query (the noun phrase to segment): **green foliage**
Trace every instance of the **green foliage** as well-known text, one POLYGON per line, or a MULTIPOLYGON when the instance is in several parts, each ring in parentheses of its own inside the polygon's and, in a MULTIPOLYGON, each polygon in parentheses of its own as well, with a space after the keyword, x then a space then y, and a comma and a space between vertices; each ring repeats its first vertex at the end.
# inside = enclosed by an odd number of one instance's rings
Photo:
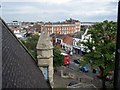
POLYGON ((21 40, 22 42, 30 52, 36 60, 37 58, 37 54, 36 47, 39 37, 39 35, 37 34, 33 34, 35 35, 32 35, 25 40, 21 40))
POLYGON ((80 31, 84 31, 85 33, 85 27, 83 26, 82 25, 80 31))
POLYGON ((58 47, 54 47, 53 50, 53 55, 54 55, 53 59, 53 63, 54 67, 60 66, 63 65, 63 55, 61 55, 61 52, 59 48, 58 47))
POLYGON ((116 37, 117 25, 116 23, 112 21, 107 21, 107 20, 105 21, 100 23, 96 23, 94 26, 89 29, 88 34, 92 34, 91 35, 92 40, 89 40, 88 38, 87 42, 81 42, 81 43, 88 48, 84 49, 87 51, 87 50, 91 51, 89 53, 83 56, 84 62, 83 60, 83 64, 88 63, 92 65, 93 66, 98 66, 100 68, 102 75, 102 77, 104 77, 108 75, 110 70, 113 70, 114 66, 115 55, 115 51, 116 37), (89 61, 91 58, 92 62, 90 63, 89 61))
MULTIPOLYGON (((33 34, 35 35, 32 35, 25 40, 21 40, 22 42, 30 52, 36 60, 37 58, 37 54, 36 47, 39 37, 39 35, 37 34, 33 34)), ((62 56, 60 51, 58 47, 54 47, 53 50, 53 55, 54 55, 53 59, 53 63, 54 67, 61 66, 63 63, 63 56, 62 56)))

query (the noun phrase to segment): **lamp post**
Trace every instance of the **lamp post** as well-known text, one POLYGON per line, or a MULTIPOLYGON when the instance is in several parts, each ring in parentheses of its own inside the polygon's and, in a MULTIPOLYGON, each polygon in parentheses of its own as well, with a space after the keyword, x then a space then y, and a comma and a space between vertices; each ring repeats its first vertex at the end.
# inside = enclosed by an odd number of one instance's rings
POLYGON ((118 14, 117 27, 117 35, 116 39, 117 37, 116 44, 116 51, 115 60, 115 64, 114 77, 114 89, 116 90, 120 90, 120 85, 119 87, 120 83, 120 0, 119 0, 118 5, 118 14))

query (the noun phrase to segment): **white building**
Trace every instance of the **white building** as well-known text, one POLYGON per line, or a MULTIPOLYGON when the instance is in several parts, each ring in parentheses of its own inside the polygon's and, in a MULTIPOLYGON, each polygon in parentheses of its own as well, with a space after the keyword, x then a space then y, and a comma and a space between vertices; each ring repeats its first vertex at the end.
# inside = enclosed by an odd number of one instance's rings
POLYGON ((17 38, 24 38, 25 33, 23 33, 19 30, 17 29, 13 31, 13 32, 17 38))
MULTIPOLYGON (((90 40, 91 42, 92 37, 91 39, 91 34, 87 34, 89 29, 88 28, 84 31, 86 32, 83 34, 81 39, 80 42, 87 42, 87 40, 90 40)), ((88 48, 82 44, 80 46, 82 52, 85 52, 85 48, 88 48)), ((89 52, 88 50, 87 52, 89 52)))

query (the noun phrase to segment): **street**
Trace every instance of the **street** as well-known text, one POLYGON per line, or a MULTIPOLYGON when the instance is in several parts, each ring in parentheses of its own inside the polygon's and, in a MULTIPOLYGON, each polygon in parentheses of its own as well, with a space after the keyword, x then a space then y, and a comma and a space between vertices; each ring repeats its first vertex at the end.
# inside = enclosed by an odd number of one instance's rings
MULTIPOLYGON (((75 74, 76 72, 78 77, 76 78, 80 78, 85 79, 85 82, 89 83, 89 82, 93 84, 98 87, 101 87, 102 83, 101 85, 102 82, 101 79, 98 78, 97 75, 99 73, 98 67, 97 69, 98 71, 95 73, 93 73, 93 69, 91 68, 94 68, 89 65, 85 65, 88 67, 89 67, 89 71, 85 73, 81 71, 80 70, 80 64, 77 64, 73 61, 76 59, 80 59, 81 61, 81 56, 79 55, 73 55, 72 57, 71 55, 70 64, 68 68, 73 70, 75 74)), ((109 84, 109 82, 106 82, 106 84, 109 84)), ((69 70, 68 69, 68 71, 69 71, 69 70)))
MULTIPOLYGON (((100 87, 101 87, 101 83, 100 85, 101 81, 98 77, 97 79, 97 74, 95 74, 93 73, 91 68, 93 68, 89 65, 85 65, 88 67, 89 67, 89 71, 85 73, 80 70, 80 64, 77 64, 73 61, 76 59, 80 59, 81 61, 81 56, 80 55, 76 55, 76 54, 72 56, 71 55, 70 64, 68 68, 74 70, 75 72, 73 73, 77 73, 77 74, 78 77, 76 78, 80 78, 85 79, 85 82, 89 83, 89 82, 94 84, 95 86, 100 87)), ((97 71, 97 73, 98 73, 98 72, 97 71)))
MULTIPOLYGON (((75 71, 79 71, 80 73, 84 73, 81 71, 80 70, 80 64, 77 64, 73 61, 76 59, 81 59, 81 56, 79 55, 74 55, 76 56, 71 56, 71 57, 70 61, 71 59, 70 63, 69 68, 75 70, 75 71)), ((95 76, 92 72, 90 65, 86 65, 88 68, 89 66, 89 71, 86 73, 85 74, 89 77, 94 78, 95 76)))
POLYGON ((86 73, 81 71, 80 68, 80 64, 75 63, 74 60, 77 59, 81 59, 81 56, 79 55, 73 54, 75 55, 70 56, 70 64, 66 66, 62 66, 64 67, 63 71, 64 75, 66 75, 73 74, 74 76, 74 78, 62 78, 60 72, 61 74, 61 67, 58 68, 57 73, 54 74, 54 77, 55 87, 65 87, 72 81, 74 81, 78 83, 83 83, 92 84, 96 86, 97 88, 101 88, 102 83, 101 78, 100 80, 97 76, 98 71, 97 73, 93 73, 93 70, 91 66, 90 65, 86 65, 89 67, 89 71, 87 72, 86 73))

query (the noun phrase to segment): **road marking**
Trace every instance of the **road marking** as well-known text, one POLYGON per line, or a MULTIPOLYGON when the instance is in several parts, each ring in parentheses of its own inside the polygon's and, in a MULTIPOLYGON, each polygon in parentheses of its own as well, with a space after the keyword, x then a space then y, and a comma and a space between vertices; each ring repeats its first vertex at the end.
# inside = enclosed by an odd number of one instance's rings
POLYGON ((70 63, 75 65, 78 66, 80 65, 78 64, 77 64, 72 61, 70 63))
POLYGON ((87 78, 88 79, 93 80, 93 78, 89 76, 84 73, 83 76, 87 78))

